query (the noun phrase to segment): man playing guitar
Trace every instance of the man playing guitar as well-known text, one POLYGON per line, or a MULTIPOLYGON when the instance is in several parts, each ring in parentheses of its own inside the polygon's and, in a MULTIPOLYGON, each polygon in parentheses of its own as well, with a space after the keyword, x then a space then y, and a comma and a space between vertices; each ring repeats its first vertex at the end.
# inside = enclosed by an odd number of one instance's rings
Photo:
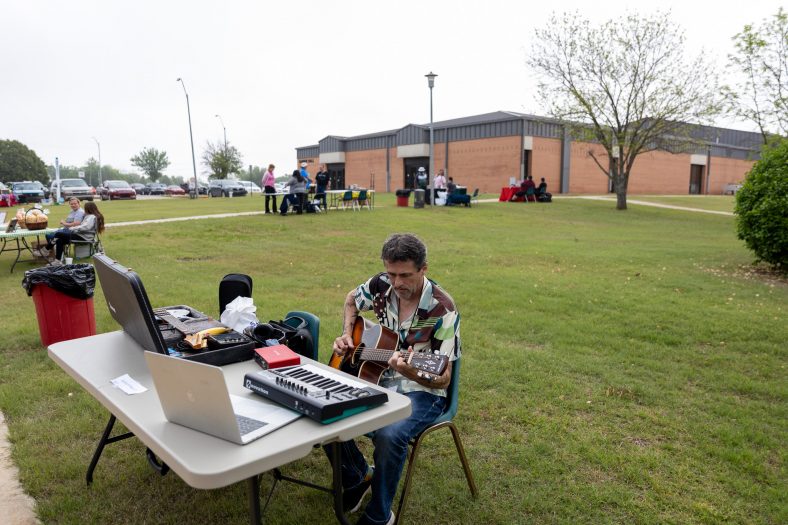
POLYGON ((409 441, 421 432, 443 412, 446 402, 446 391, 451 379, 452 361, 460 357, 460 316, 452 298, 434 282, 424 277, 427 270, 427 250, 422 241, 413 234, 393 234, 384 243, 381 255, 386 272, 378 274, 348 293, 344 307, 343 334, 334 340, 333 353, 340 358, 354 351, 353 328, 361 311, 373 311, 380 324, 399 335, 399 346, 388 360, 388 369, 382 374, 380 385, 407 395, 411 401, 412 412, 408 418, 380 429, 374 435, 374 469, 370 467, 353 440, 342 444, 342 477, 345 512, 354 512, 360 508, 364 496, 371 490, 372 496, 358 524, 393 524, 395 520, 391 507, 407 455, 409 441), (429 352, 449 357, 448 367, 438 376, 408 365, 408 352, 429 352))

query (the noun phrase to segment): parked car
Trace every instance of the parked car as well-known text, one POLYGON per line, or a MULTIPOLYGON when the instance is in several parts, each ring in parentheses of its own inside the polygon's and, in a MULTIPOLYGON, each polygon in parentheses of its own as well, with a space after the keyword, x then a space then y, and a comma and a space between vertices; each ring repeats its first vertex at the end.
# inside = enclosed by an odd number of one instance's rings
POLYGON ((177 185, 170 185, 165 188, 164 193, 165 191, 165 195, 173 196, 178 195, 184 195, 187 193, 184 189, 177 185))
POLYGON ((146 185, 144 192, 145 195, 164 195, 165 193, 166 185, 159 183, 150 183, 146 185))
POLYGON ((134 189, 137 194, 144 194, 143 191, 145 189, 145 185, 141 183, 131 183, 130 186, 134 189))
POLYGON ((245 196, 247 194, 247 190, 238 180, 220 179, 219 179, 209 181, 209 194, 213 197, 245 196))
POLYGON ((57 195, 58 182, 59 182, 60 192, 60 197, 66 200, 72 197, 76 197, 82 200, 86 200, 93 201, 95 189, 91 188, 83 179, 61 179, 58 181, 53 181, 50 187, 50 191, 53 197, 57 195))
POLYGON ((11 192, 16 196, 18 203, 36 203, 41 202, 44 198, 44 193, 37 183, 29 181, 25 181, 21 182, 10 182, 11 192))
POLYGON ((49 199, 51 195, 51 193, 48 187, 41 182, 39 181, 33 181, 33 184, 37 185, 41 190, 44 194, 44 199, 49 199))
POLYGON ((255 183, 251 181, 239 181, 246 189, 248 193, 254 194, 258 194, 262 193, 262 189, 255 183))
POLYGON ((136 199, 136 192, 126 181, 120 180, 110 180, 103 183, 99 190, 100 197, 102 201, 106 200, 125 199, 136 199))

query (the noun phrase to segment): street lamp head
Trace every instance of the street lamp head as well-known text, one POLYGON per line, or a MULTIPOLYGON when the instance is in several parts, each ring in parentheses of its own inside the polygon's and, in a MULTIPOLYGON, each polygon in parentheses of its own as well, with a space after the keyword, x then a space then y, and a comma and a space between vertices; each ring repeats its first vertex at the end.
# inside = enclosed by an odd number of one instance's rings
POLYGON ((179 79, 178 77, 176 81, 181 81, 183 80, 179 77, 179 79))
POLYGON ((431 72, 428 74, 424 76, 427 77, 428 81, 428 87, 433 89, 434 85, 434 81, 435 79, 438 75, 431 72))

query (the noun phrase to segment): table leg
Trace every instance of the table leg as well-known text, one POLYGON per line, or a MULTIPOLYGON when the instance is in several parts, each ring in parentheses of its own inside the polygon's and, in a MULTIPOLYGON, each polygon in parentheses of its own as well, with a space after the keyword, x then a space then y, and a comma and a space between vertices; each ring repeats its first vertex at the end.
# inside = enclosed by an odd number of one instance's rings
POLYGON ((109 420, 95 451, 86 474, 86 482, 89 486, 93 480, 93 472, 96 466, 106 444, 125 439, 134 436, 133 432, 129 432, 115 437, 110 437, 113 428, 116 420, 115 416, 112 413, 109 420))
POLYGON ((261 525, 262 523, 260 504, 260 475, 256 475, 247 479, 249 510, 250 525, 261 525))
POLYGON ((10 273, 14 273, 13 272, 15 266, 20 260, 21 253, 22 249, 20 243, 20 239, 18 236, 15 240, 17 245, 16 252, 16 257, 11 267, 10 273))
POLYGON ((343 525, 350 525, 344 513, 343 504, 343 492, 341 474, 341 442, 333 442, 328 445, 330 449, 333 479, 333 490, 335 515, 339 523, 343 525))

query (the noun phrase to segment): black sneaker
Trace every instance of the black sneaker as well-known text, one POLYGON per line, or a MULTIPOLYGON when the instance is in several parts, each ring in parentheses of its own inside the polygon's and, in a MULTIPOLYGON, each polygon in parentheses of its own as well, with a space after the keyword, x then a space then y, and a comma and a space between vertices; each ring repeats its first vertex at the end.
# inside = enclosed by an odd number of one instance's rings
POLYGON ((358 511, 361 506, 363 499, 371 490, 371 478, 370 480, 366 480, 354 487, 343 491, 343 510, 346 515, 358 511))

